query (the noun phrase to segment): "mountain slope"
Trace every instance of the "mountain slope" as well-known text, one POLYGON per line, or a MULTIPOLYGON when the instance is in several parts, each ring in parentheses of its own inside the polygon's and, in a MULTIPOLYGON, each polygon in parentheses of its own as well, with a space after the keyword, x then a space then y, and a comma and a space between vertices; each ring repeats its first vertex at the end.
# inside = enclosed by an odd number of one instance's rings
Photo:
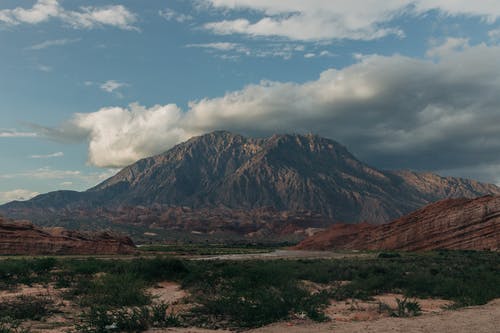
POLYGON ((27 202, 14 202, 0 207, 0 211, 9 216, 14 212, 26 211, 29 217, 29 209, 49 209, 56 210, 81 208, 90 209, 140 205, 147 206, 155 204, 178 206, 188 206, 194 209, 216 207, 247 209, 269 206, 278 210, 297 211, 306 210, 315 212, 338 221, 357 222, 365 220, 380 223, 388 221, 434 201, 449 197, 474 197, 486 194, 500 194, 500 189, 495 186, 457 178, 446 178, 431 174, 421 174, 410 172, 386 172, 375 169, 358 160, 345 147, 334 141, 312 135, 276 135, 263 139, 249 138, 223 131, 219 131, 190 139, 162 154, 141 160, 125 168, 113 177, 85 192, 60 191, 41 195, 27 202))
POLYGON ((301 242, 296 248, 304 250, 354 249, 359 250, 394 250, 415 251, 441 249, 500 250, 500 196, 486 196, 475 199, 448 199, 429 205, 406 216, 400 218, 388 224, 380 225, 371 225, 366 223, 355 225, 337 224, 324 231, 320 232, 301 242))

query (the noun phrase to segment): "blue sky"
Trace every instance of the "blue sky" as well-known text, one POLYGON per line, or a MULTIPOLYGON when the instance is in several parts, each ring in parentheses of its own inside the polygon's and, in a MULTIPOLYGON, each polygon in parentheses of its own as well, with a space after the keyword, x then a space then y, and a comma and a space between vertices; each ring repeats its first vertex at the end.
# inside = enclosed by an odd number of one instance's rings
POLYGON ((368 1, 234 0, 110 1, 2 0, 0 8, 0 202, 30 197, 36 194, 59 189, 83 190, 96 184, 136 159, 159 153, 192 136, 222 128, 244 134, 263 136, 278 132, 314 132, 341 142, 362 159, 379 168, 407 168, 500 183, 500 47, 500 2, 496 0, 473 1, 421 0, 368 1))

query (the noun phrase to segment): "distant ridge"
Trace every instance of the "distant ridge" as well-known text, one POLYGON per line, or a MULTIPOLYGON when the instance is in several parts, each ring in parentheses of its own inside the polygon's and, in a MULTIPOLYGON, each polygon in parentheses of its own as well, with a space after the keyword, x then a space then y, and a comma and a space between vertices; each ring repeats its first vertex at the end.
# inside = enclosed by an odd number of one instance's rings
POLYGON ((108 232, 90 233, 85 233, 67 230, 60 228, 40 228, 27 221, 16 221, 4 219, 0 215, 0 255, 87 255, 110 254, 133 254, 137 252, 134 244, 131 239, 127 237, 114 235, 108 232))
POLYGON ((486 196, 475 199, 448 199, 429 205, 406 216, 400 218, 388 224, 380 225, 371 225, 366 223, 355 225, 337 224, 304 240, 294 248, 304 250, 321 250, 344 249, 369 250, 393 250, 418 251, 442 249, 460 250, 500 250, 500 196, 486 196))
POLYGON ((408 171, 386 171, 378 170, 360 161, 343 146, 335 141, 314 135, 274 135, 267 138, 250 138, 224 131, 217 131, 205 135, 194 137, 159 155, 143 159, 125 168, 112 177, 85 192, 59 191, 43 194, 24 202, 13 202, 0 206, 0 213, 17 218, 36 219, 45 212, 80 210, 115 209, 127 206, 141 206, 150 207, 154 205, 185 206, 195 210, 220 207, 227 209, 253 209, 261 207, 272 207, 279 211, 312 211, 335 221, 354 222, 368 221, 376 223, 387 222, 440 199, 461 197, 472 198, 488 194, 500 195, 500 189, 496 186, 469 180, 408 171))

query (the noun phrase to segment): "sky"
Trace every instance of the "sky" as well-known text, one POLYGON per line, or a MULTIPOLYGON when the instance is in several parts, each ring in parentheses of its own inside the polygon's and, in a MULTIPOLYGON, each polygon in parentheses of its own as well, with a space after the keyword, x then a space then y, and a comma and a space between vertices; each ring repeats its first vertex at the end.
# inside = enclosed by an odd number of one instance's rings
POLYGON ((142 1, 99 0, 0 0, 0 203, 61 189, 85 191, 138 159, 160 153, 193 136, 216 130, 226 130, 246 135, 263 137, 276 133, 315 133, 340 142, 360 159, 379 169, 408 169, 469 178, 500 184, 500 0, 154 0, 142 1))

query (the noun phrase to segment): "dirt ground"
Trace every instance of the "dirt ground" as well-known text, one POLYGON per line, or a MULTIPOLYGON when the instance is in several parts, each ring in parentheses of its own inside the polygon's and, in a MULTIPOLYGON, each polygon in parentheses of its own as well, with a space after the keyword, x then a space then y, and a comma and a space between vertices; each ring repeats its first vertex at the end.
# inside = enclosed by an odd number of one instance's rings
POLYGON ((314 324, 310 323, 296 324, 278 323, 258 329, 249 332, 254 333, 297 333, 301 332, 320 333, 389 333, 431 333, 442 332, 465 333, 496 333, 500 332, 498 324, 500 321, 500 298, 482 306, 471 307, 453 311, 445 311, 433 314, 425 314, 419 317, 407 318, 399 318, 387 317, 372 321, 344 322, 333 321, 328 323, 314 324))
MULTIPOLYGON (((350 300, 339 302, 332 302, 325 312, 331 320, 325 323, 316 323, 299 318, 284 322, 277 323, 246 332, 251 333, 301 333, 305 332, 318 333, 399 333, 427 333, 442 332, 465 333, 500 333, 500 298, 485 305, 461 309, 453 311, 445 309, 451 302, 435 299, 416 299, 422 307, 422 315, 418 317, 406 318, 399 318, 389 317, 387 313, 380 313, 379 308, 380 302, 386 304, 392 308, 396 308, 396 298, 402 298, 402 295, 394 294, 377 295, 373 301, 350 300)), ((51 297, 58 305, 61 312, 49 318, 44 322, 31 322, 30 325, 33 332, 58 333, 66 332, 70 329, 80 309, 61 299, 61 290, 56 290, 51 286, 25 286, 17 290, 0 292, 0 301, 9 299, 22 295, 43 295, 51 297)), ((162 282, 148 290, 155 300, 172 304, 171 309, 175 312, 182 312, 188 309, 190 305, 183 302, 186 292, 182 290, 178 284, 170 282, 162 282)), ((227 330, 210 330, 194 328, 174 328, 170 329, 151 330, 150 333, 168 332, 177 333, 227 333, 232 332, 227 330)))
MULTIPOLYGON (((478 306, 452 311, 442 309, 443 301, 437 300, 422 304, 424 314, 418 317, 404 318, 382 317, 378 319, 359 318, 358 321, 343 321, 335 320, 325 323, 313 323, 309 321, 303 321, 283 322, 248 331, 248 333, 370 333, 431 333, 442 332, 465 333, 499 333, 500 313, 500 298, 482 306, 478 306)), ((155 330, 154 332, 189 333, 228 333, 232 331, 218 330, 208 330, 188 328, 174 329, 155 330)), ((389 300, 393 295, 386 295, 380 299, 389 300)))

